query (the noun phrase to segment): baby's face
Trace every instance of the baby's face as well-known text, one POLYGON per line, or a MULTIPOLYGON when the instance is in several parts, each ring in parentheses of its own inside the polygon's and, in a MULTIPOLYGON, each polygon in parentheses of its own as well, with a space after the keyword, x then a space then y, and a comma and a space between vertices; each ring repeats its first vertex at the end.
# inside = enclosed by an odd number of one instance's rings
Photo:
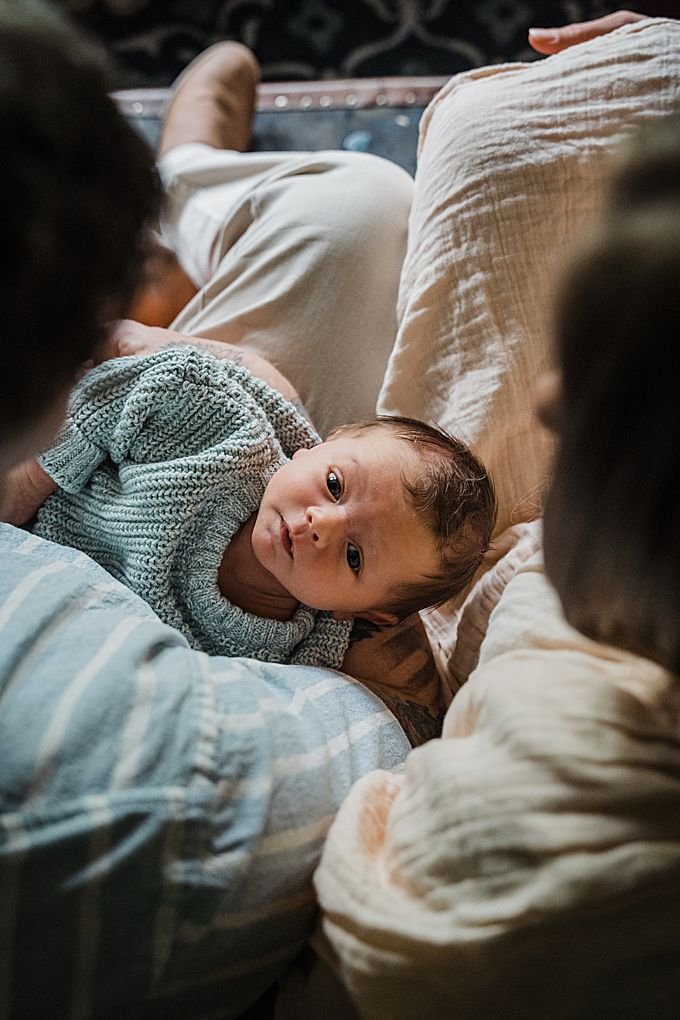
POLYGON ((317 609, 335 610, 338 615, 367 613, 390 604, 396 586, 438 572, 439 562, 434 538, 408 503, 401 475, 415 468, 415 455, 405 442, 379 427, 356 435, 343 434, 309 450, 301 450, 272 477, 265 491, 252 534, 252 549, 257 560, 297 600, 317 609))

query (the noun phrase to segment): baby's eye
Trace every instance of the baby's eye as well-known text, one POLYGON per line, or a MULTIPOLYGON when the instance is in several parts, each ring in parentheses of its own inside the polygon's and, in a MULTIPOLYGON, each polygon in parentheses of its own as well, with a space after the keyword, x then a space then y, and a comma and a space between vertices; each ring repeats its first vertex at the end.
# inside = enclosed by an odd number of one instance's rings
POLYGON ((347 555, 346 553, 347 562, 350 568, 354 573, 358 573, 361 568, 361 555, 358 549, 350 543, 347 548, 347 555))
POLYGON ((338 477, 335 472, 329 470, 326 481, 328 490, 334 500, 338 501, 342 495, 342 485, 338 477))

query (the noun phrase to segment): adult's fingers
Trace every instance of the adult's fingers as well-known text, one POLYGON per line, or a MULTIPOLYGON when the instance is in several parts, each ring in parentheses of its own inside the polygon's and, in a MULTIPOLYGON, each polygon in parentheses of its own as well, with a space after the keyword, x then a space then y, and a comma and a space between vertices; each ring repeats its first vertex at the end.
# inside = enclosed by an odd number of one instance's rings
POLYGON ((624 25, 633 23, 643 19, 644 15, 625 10, 620 10, 603 17, 589 21, 567 25, 557 28, 530 28, 528 37, 530 45, 539 52, 546 55, 557 53, 569 47, 608 33, 624 25))
POLYGON ((148 328, 130 319, 123 319, 117 321, 98 348, 95 363, 99 364, 107 360, 124 356, 145 353, 144 349, 146 344, 148 328))

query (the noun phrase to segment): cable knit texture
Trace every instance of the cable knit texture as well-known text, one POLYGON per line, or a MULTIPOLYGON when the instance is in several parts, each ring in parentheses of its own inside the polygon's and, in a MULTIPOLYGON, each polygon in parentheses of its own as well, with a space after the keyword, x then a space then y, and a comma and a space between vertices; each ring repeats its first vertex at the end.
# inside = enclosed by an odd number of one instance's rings
POLYGON ((251 657, 264 661, 340 667, 349 641, 350 624, 333 620, 329 614, 300 605, 289 622, 262 618, 234 606, 218 591, 217 572, 225 550, 237 530, 258 508, 268 481, 298 448, 313 446, 321 440, 307 420, 275 390, 231 361, 218 359, 191 348, 176 348, 145 357, 129 357, 106 362, 88 373, 73 392, 65 425, 55 445, 41 457, 42 465, 61 487, 40 510, 34 530, 40 536, 84 551, 149 603, 163 621, 179 629, 195 648, 214 654, 251 657))

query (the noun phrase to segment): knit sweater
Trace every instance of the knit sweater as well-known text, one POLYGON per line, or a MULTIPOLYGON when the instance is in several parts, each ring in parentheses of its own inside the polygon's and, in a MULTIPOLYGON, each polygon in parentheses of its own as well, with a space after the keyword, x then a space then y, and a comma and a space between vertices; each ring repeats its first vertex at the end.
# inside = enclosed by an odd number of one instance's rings
POLYGON ((190 348, 176 348, 145 357, 126 357, 107 362, 90 371, 74 390, 64 426, 55 445, 41 456, 43 467, 61 488, 42 506, 33 531, 40 536, 84 551, 151 605, 161 619, 183 633, 194 648, 213 654, 250 657, 263 661, 340 667, 348 644, 350 624, 333 620, 330 614, 300 605, 289 622, 263 618, 237 608, 220 593, 217 581, 218 567, 233 535, 258 508, 268 481, 298 448, 314 446, 320 439, 307 420, 275 390, 237 365, 190 348))

